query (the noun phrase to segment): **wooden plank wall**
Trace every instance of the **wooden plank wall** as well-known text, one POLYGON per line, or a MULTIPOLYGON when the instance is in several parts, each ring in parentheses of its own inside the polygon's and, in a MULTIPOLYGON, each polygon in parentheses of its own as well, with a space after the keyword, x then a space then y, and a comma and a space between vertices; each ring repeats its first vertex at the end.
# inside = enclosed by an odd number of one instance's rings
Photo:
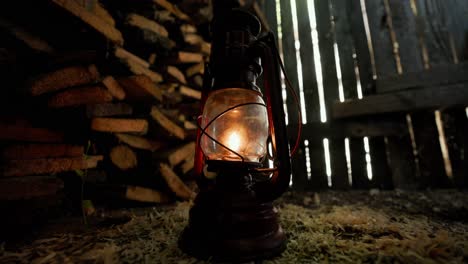
MULTIPOLYGON (((454 0, 449 3, 443 0, 355 0, 272 0, 263 2, 263 11, 275 33, 280 33, 279 43, 286 71, 297 94, 303 86, 306 121, 298 154, 293 159, 293 188, 299 190, 324 189, 330 187, 334 189, 402 188, 406 189, 425 188, 468 187, 467 164, 466 157, 468 125, 467 116, 464 108, 443 109, 436 113, 432 110, 424 110, 381 115, 370 118, 351 118, 334 120, 330 108, 341 99, 352 100, 382 92, 386 81, 397 76, 405 77, 415 73, 427 71, 435 67, 453 66, 468 59, 468 20, 465 15, 468 8, 468 2, 464 0, 454 0), (452 172, 446 175, 447 168, 439 142, 440 131, 445 138, 452 172), (331 174, 327 175, 324 138, 329 144, 331 174), (319 93, 322 86, 327 120, 325 124, 321 114, 319 93), (372 179, 368 178, 367 163, 369 159, 372 166, 372 179), (318 55, 313 47, 318 39, 318 55), (315 17, 311 17, 311 8, 315 13, 315 17), (344 154, 349 149, 350 157, 344 154)), ((293 135, 299 120, 295 112, 296 106, 289 93, 286 100, 289 128, 293 135)), ((391 87, 386 84, 385 93, 394 92, 391 87)))

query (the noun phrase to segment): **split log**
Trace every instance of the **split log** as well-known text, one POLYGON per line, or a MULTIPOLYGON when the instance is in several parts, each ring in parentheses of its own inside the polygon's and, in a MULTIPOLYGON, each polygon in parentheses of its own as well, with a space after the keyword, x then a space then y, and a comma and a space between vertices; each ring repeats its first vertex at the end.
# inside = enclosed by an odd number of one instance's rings
POLYGON ((171 190, 175 193, 177 197, 187 200, 189 200, 194 199, 196 194, 185 185, 184 183, 171 168, 167 164, 163 163, 161 163, 159 169, 162 176, 168 185, 171 190))
POLYGON ((105 89, 101 87, 97 86, 91 86, 89 87, 79 88, 67 90, 59 93, 49 98, 48 102, 48 106, 52 108, 56 108, 76 106, 88 104, 97 104, 102 103, 111 102, 113 98, 111 94, 105 89))
POLYGON ((174 24, 176 19, 172 14, 170 11, 164 10, 158 10, 154 12, 154 19, 159 22, 165 24, 174 24))
POLYGON ((95 131, 104 132, 128 133, 146 134, 148 129, 148 122, 143 119, 135 119, 113 118, 106 118, 98 117, 92 119, 91 124, 91 129, 95 131))
POLYGON ((179 90, 180 94, 189 97, 194 98, 200 100, 201 100, 201 91, 196 90, 183 85, 179 87, 179 90))
POLYGON ((199 63, 190 67, 186 70, 186 75, 187 77, 191 77, 197 74, 204 74, 204 62, 200 62, 202 63, 199 63))
POLYGON ((161 148, 163 144, 160 142, 153 141, 143 137, 126 134, 121 133, 117 133, 116 136, 120 141, 132 147, 139 149, 147 150, 151 151, 155 151, 161 148))
POLYGON ((169 35, 168 30, 167 32, 166 28, 159 24, 154 21, 142 16, 132 13, 127 16, 127 22, 128 24, 141 29, 148 30, 164 37, 168 37, 169 35))
POLYGON ((27 142, 46 142, 50 143, 59 142, 63 142, 64 138, 63 133, 55 131, 50 130, 45 128, 39 128, 33 127, 27 124, 4 124, 0 123, 0 140, 26 141, 27 142))
POLYGON ((6 147, 0 152, 0 156, 4 159, 34 159, 43 158, 66 157, 79 157, 84 155, 84 147, 75 145, 63 144, 24 144, 20 145, 11 145, 6 147))
POLYGON ((125 92, 124 90, 116 80, 111 76, 106 76, 102 81, 103 84, 107 89, 111 95, 119 100, 124 100, 126 96, 125 92))
POLYGON ((124 103, 118 103, 114 104, 110 103, 106 103, 102 104, 86 105, 86 111, 88 118, 97 117, 122 116, 125 116, 132 115, 133 111, 133 107, 129 105, 124 103))
POLYGON ((208 56, 211 54, 211 44, 207 42, 203 42, 199 44, 200 46, 200 51, 204 54, 208 56))
POLYGON ((203 59, 203 55, 199 53, 187 52, 181 51, 176 54, 176 55, 173 59, 174 63, 182 64, 187 63, 200 63, 204 61, 203 59))
POLYGON ((168 118, 161 112, 155 107, 153 106, 150 113, 153 119, 163 128, 168 132, 178 138, 183 140, 185 137, 185 133, 184 129, 179 126, 168 118))
POLYGON ((189 159, 195 155, 195 142, 191 142, 177 149, 170 154, 169 153, 168 160, 169 164, 173 167, 179 164, 185 160, 189 159))
POLYGON ((155 98, 160 101, 162 101, 162 92, 154 83, 150 78, 144 75, 138 75, 134 76, 128 77, 118 79, 118 81, 125 90, 129 99, 134 100, 147 100, 151 98, 155 98))
POLYGON ((148 59, 149 64, 153 65, 154 63, 155 65, 157 57, 156 53, 151 53, 148 59))
POLYGON ((194 25, 188 24, 183 24, 180 26, 180 30, 183 35, 188 34, 197 33, 197 29, 194 25))
POLYGON ((115 21, 111 15, 109 13, 102 5, 100 2, 96 2, 92 11, 92 12, 103 20, 110 25, 114 27, 115 27, 115 21))
POLYGON ((184 128, 187 130, 196 130, 198 128, 194 123, 187 120, 185 120, 184 123, 184 128))
POLYGON ((84 157, 58 158, 41 159, 19 160, 10 160, 5 162, 2 168, 2 175, 5 177, 10 177, 32 175, 51 173, 51 174, 56 173, 68 171, 81 170, 97 167, 98 161, 102 160, 104 156, 88 156, 84 157))
POLYGON ((0 27, 8 32, 24 43, 32 49, 36 51, 48 53, 50 53, 54 52, 54 49, 45 41, 41 39, 20 27, 8 21, 1 19, 0 20, 0 27))
POLYGON ((114 147, 113 147, 110 152, 110 158, 113 164, 122 170, 127 170, 136 167, 138 163, 137 161, 137 157, 135 153, 132 149, 127 146, 123 145, 119 145, 114 147))
POLYGON ((196 87, 202 88, 203 86, 203 79, 201 75, 196 75, 190 80, 195 86, 196 84, 196 87))
POLYGON ((95 14, 90 12, 73 0, 53 0, 51 1, 63 8, 75 16, 79 18, 84 22, 94 29, 99 32, 112 42, 118 45, 122 46, 124 42, 121 32, 111 25, 106 22, 106 21, 95 14))
POLYGON ((130 200, 138 201, 142 202, 159 203, 164 203, 169 202, 169 197, 165 194, 161 192, 152 189, 136 186, 127 186, 126 191, 125 197, 130 200))
POLYGON ((183 84, 186 84, 187 82, 184 75, 177 67, 173 66, 168 66, 167 69, 167 74, 174 79, 179 82, 183 84))
POLYGON ((175 16, 179 19, 185 21, 189 21, 190 19, 190 17, 184 13, 179 9, 175 6, 166 0, 154 0, 152 1, 164 8, 175 16))
POLYGON ((138 64, 128 64, 129 68, 131 72, 137 75, 144 75, 150 78, 153 82, 158 83, 164 80, 161 75, 161 74, 155 72, 147 68, 145 68, 138 64))
POLYGON ((52 196, 56 194, 60 190, 64 187, 63 181, 55 177, 47 176, 27 176, 29 177, 15 178, 8 178, 0 179, 0 200, 19 200, 35 198, 35 197, 52 196))
POLYGON ((184 34, 184 40, 187 44, 192 45, 198 45, 204 42, 203 38, 200 36, 196 34, 192 33, 187 33, 189 34, 184 34))
POLYGON ((150 64, 146 61, 139 57, 135 55, 120 47, 116 47, 114 53, 114 55, 122 61, 126 63, 128 63, 130 62, 139 64, 144 67, 147 68, 151 67, 150 66, 150 64))
POLYGON ((181 165, 181 169, 183 174, 187 174, 188 172, 194 168, 195 157, 193 156, 189 157, 191 158, 185 160, 183 164, 181 165))
POLYGON ((30 85, 30 91, 32 95, 40 95, 45 93, 57 91, 65 88, 92 83, 98 81, 99 73, 95 65, 90 65, 89 67, 77 66, 68 67, 52 72, 46 74, 32 81, 30 85))

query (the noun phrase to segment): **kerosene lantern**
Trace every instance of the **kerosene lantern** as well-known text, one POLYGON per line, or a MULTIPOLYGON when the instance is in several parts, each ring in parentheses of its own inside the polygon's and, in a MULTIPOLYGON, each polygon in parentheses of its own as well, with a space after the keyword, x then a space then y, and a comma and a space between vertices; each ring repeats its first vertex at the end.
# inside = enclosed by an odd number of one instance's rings
POLYGON ((261 25, 255 16, 245 11, 214 2, 214 19, 212 23, 213 42, 210 62, 205 72, 202 113, 198 120, 199 128, 195 165, 200 191, 190 211, 189 223, 180 237, 179 244, 183 251, 198 258, 225 261, 246 261, 272 257, 279 254, 285 249, 286 237, 278 222, 278 215, 271 202, 287 190, 290 180, 290 154, 283 107, 280 78, 280 62, 272 33, 258 39, 261 25), (263 95, 255 80, 262 74, 263 69, 263 95))

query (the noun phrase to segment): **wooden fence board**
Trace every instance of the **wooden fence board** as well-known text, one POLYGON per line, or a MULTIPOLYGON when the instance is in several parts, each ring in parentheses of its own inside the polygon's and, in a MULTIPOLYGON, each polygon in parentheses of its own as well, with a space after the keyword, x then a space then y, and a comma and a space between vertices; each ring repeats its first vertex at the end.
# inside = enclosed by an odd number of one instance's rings
MULTIPOLYGON (((344 98, 358 98, 354 56, 354 46, 351 28, 351 21, 348 10, 351 8, 351 1, 345 0, 331 0, 332 9, 335 26, 335 37, 338 49, 343 90, 344 98)), ((352 186, 362 188, 367 177, 365 157, 365 153, 363 150, 363 143, 362 139, 354 139, 351 148, 351 142, 350 144, 351 167, 353 182, 352 186), (356 145, 361 141, 361 146, 356 145)))
MULTIPOLYGON (((461 52, 463 46, 467 47, 467 41, 466 32, 468 32, 468 23, 466 19, 466 10, 468 10, 468 3, 465 1, 456 1, 456 3, 444 1, 440 1, 430 2, 421 0, 417 0, 418 16, 421 26, 420 30, 423 33, 424 43, 426 47, 428 60, 428 67, 431 67, 430 75, 438 81, 443 81, 444 76, 446 80, 461 81, 466 81, 468 75, 466 62, 459 65, 452 64, 468 59, 468 54, 461 52), (451 37, 453 37, 456 53, 451 52, 451 37), (464 13, 459 11, 465 9, 464 13)), ((453 176, 452 180, 456 187, 461 188, 468 188, 468 165, 464 154, 467 150, 466 139, 468 132, 467 121, 465 109, 461 108, 454 108, 452 109, 442 109, 441 114, 446 144, 448 152, 453 176)))
POLYGON ((437 86, 419 89, 415 89, 392 93, 369 96, 365 97, 361 100, 349 100, 339 104, 339 103, 334 104, 333 115, 336 118, 340 118, 365 115, 414 111, 426 109, 436 109, 446 107, 464 106, 468 104, 468 93, 467 84, 456 84, 445 86, 437 86))
MULTIPOLYGON (((281 12, 281 21, 282 43, 283 57, 286 74, 289 79, 290 80, 294 90, 299 95, 296 55, 294 33, 292 17, 290 1, 286 0, 281 0, 280 6, 281 12)), ((291 94, 288 92, 287 100, 287 104, 289 124, 293 125, 299 122, 297 114, 297 107, 293 98, 291 94)))
MULTIPOLYGON (((290 81, 296 94, 299 96, 299 86, 296 53, 293 22, 292 19, 292 13, 290 1, 285 0, 281 0, 280 4, 281 14, 281 24, 282 40, 283 58, 285 66, 286 74, 290 81)), ((307 180, 306 167, 303 146, 301 151, 300 151, 292 158, 293 189, 301 185, 307 185, 307 180)), ((296 102, 294 100, 292 94, 288 92, 286 101, 287 105, 289 125, 294 128, 301 120, 298 119, 297 108, 296 102)))
POLYGON ((307 122, 314 122, 320 120, 320 109, 317 84, 316 79, 313 48, 311 33, 310 18, 309 16, 307 0, 296 0, 298 27, 300 46, 300 53, 302 68, 302 72, 304 95, 306 103, 305 107, 307 118, 307 122))
MULTIPOLYGON (((394 56, 394 47, 391 40, 386 18, 388 17, 385 9, 384 0, 367 0, 365 1, 369 25, 369 30, 371 35, 374 54, 375 72, 377 78, 382 78, 387 75, 396 73, 397 65, 394 56)), ((388 151, 388 160, 386 148, 389 144, 389 149, 398 149, 398 143, 391 137, 387 137, 386 143, 383 138, 370 138, 369 143, 371 152, 372 170, 374 177, 372 181, 374 185, 387 188, 386 184, 391 176, 389 172, 389 166, 388 161, 393 159, 394 163, 390 166, 400 166, 399 164, 395 164, 399 159, 391 157, 401 155, 401 152, 388 151)), ((405 120, 401 118, 397 121, 404 122, 405 120)), ((366 97, 362 100, 368 100, 370 97, 366 97)), ((402 177, 408 177, 408 175, 402 175, 402 177)))
POLYGON ((382 93, 398 91, 408 89, 424 87, 430 86, 451 84, 464 82, 468 82, 468 63, 463 63, 461 64, 451 64, 439 65, 426 71, 422 71, 411 73, 406 73, 402 75, 396 75, 380 79, 377 80, 377 92, 382 93))
MULTIPOLYGON (((391 13, 391 17, 396 38, 399 47, 398 51, 401 61, 401 66, 404 72, 420 72, 424 70, 422 59, 424 55, 423 48, 420 41, 422 37, 417 30, 416 18, 413 12, 410 1, 388 0, 391 13)), ((443 182, 443 180, 437 178, 443 178, 445 174, 444 167, 443 158, 441 153, 440 144, 433 144, 439 141, 439 135, 437 130, 433 111, 420 111, 411 114, 412 128, 414 132, 414 137, 417 148, 417 152, 419 163, 419 168, 422 177, 427 177, 434 180, 429 186, 438 182, 443 182)))
MULTIPOLYGON (((331 19, 330 1, 315 1, 315 10, 317 25, 318 37, 321 60, 325 101, 328 119, 330 119, 330 110, 333 102, 339 99, 337 73, 335 64, 334 45, 334 30, 331 19)), ((344 139, 329 140, 332 173, 332 188, 336 188, 341 189, 349 187, 347 172, 344 144, 344 139)))

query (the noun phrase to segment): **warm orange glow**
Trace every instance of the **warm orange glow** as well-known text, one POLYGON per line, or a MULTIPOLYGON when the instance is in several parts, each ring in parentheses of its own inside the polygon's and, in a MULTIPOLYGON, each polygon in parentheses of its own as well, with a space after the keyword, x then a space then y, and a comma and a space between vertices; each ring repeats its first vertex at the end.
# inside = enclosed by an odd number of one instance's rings
POLYGON ((238 152, 240 149, 242 142, 244 141, 242 136, 241 135, 238 131, 230 131, 227 133, 226 142, 227 147, 236 152, 238 152))

